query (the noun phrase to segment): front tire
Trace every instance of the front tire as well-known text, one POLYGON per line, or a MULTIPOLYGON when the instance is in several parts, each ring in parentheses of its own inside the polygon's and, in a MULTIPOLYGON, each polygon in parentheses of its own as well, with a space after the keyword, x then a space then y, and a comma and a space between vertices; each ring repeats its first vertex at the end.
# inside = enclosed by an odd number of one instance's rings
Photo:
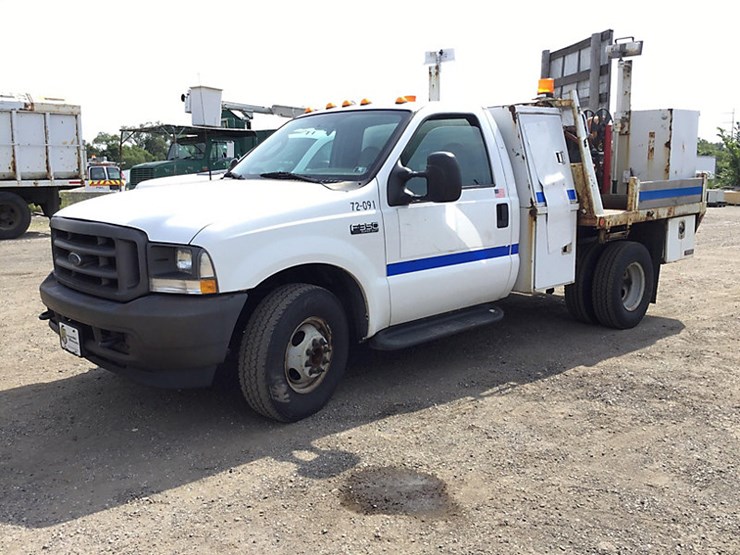
POLYGON ((654 271, 651 256, 643 244, 629 241, 621 241, 607 246, 599 259, 594 273, 593 294, 593 303, 597 320, 604 326, 619 329, 626 329, 634 327, 643 319, 649 303, 653 296, 654 282, 654 271))
POLYGON ((241 388, 245 398, 252 409, 269 418, 284 422, 297 421, 317 412, 328 402, 344 373, 349 345, 349 330, 344 310, 339 300, 328 290, 310 284, 291 284, 277 288, 261 301, 247 323, 241 343, 238 368, 241 388))

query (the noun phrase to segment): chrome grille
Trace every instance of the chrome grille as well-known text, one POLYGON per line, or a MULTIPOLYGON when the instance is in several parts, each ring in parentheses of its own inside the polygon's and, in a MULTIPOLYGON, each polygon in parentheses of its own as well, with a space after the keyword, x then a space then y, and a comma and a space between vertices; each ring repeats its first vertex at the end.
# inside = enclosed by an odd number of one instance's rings
POLYGON ((57 217, 51 220, 52 251, 55 276, 59 282, 73 289, 96 296, 113 300, 126 301, 145 294, 148 290, 145 259, 146 251, 146 236, 143 232, 124 227, 66 219, 57 217))

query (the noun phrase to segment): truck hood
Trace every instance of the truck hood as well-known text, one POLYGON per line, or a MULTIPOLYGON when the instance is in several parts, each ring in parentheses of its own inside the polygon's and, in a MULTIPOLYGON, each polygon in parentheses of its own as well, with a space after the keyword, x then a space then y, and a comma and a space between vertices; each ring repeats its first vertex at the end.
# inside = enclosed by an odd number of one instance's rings
POLYGON ((149 169, 156 168, 161 166, 165 166, 172 165, 176 160, 163 160, 159 161, 155 161, 137 164, 130 169, 149 169))
POLYGON ((210 177, 208 172, 202 172, 190 174, 175 175, 171 176, 154 178, 140 182, 136 187, 137 190, 158 186, 162 186, 181 185, 185 183, 199 183, 219 181, 227 171, 225 168, 220 170, 212 170, 210 177))
POLYGON ((206 177, 203 181, 186 183, 176 187, 154 187, 109 194, 71 205, 58 212, 55 217, 60 217, 119 225, 144 231, 151 241, 184 244, 190 243, 201 230, 215 223, 222 227, 238 226, 254 229, 271 225, 278 225, 298 214, 304 216, 318 207, 325 214, 329 206, 347 199, 347 191, 331 190, 320 184, 279 180, 225 180, 211 181, 206 177))

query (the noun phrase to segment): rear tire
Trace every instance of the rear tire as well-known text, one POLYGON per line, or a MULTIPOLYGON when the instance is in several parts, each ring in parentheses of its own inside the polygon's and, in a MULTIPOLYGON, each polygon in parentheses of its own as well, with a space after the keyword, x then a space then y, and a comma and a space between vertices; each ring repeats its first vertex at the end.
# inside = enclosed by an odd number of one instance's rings
POLYGON ((30 225, 31 219, 31 213, 27 203, 19 196, 13 193, 4 192, 0 192, 0 239, 14 239, 26 232, 30 225))
POLYGON ((596 242, 586 245, 578 255, 576 263, 575 283, 565 286, 565 298, 566 306, 573 318, 584 323, 591 324, 598 323, 593 303, 593 279, 597 262, 603 250, 603 246, 596 242))
POLYGON ((247 323, 241 343, 238 368, 241 388, 245 398, 252 409, 269 418, 284 422, 297 421, 317 412, 328 402, 345 371, 349 342, 349 332, 344 310, 339 300, 328 290, 310 284, 291 284, 277 288, 261 301, 247 323))
POLYGON ((607 246, 596 264, 593 285, 593 303, 596 317, 603 326, 619 329, 626 329, 634 327, 643 319, 649 303, 653 296, 654 280, 654 271, 651 256, 643 244, 629 241, 621 241, 607 246))

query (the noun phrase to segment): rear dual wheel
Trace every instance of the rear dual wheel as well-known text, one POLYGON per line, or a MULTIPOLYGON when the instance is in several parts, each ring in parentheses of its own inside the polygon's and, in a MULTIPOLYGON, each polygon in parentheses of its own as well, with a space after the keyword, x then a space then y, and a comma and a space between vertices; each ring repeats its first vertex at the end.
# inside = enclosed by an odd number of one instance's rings
POLYGON ((654 292, 654 269, 651 257, 645 246, 640 243, 628 241, 621 241, 607 245, 599 258, 594 271, 593 284, 593 309, 598 322, 605 326, 620 329, 634 328, 643 319, 654 292))
POLYGON ((19 196, 13 193, 4 192, 0 192, 0 239, 14 239, 26 232, 30 225, 31 219, 31 213, 27 203, 19 196))
POLYGON ((576 264, 576 275, 574 283, 565 287, 565 296, 566 306, 573 317, 581 322, 593 324, 598 323, 604 326, 619 329, 626 329, 634 327, 643 319, 653 295, 655 283, 653 262, 645 246, 640 243, 628 241, 618 241, 605 247, 597 243, 585 246, 579 255, 576 264))
POLYGON ((583 246, 577 257, 575 281, 565 287, 565 298, 566 306, 570 313, 576 320, 589 324, 596 324, 598 321, 595 313, 593 301, 593 280, 596 264, 603 250, 603 246, 597 242, 594 242, 583 246))

